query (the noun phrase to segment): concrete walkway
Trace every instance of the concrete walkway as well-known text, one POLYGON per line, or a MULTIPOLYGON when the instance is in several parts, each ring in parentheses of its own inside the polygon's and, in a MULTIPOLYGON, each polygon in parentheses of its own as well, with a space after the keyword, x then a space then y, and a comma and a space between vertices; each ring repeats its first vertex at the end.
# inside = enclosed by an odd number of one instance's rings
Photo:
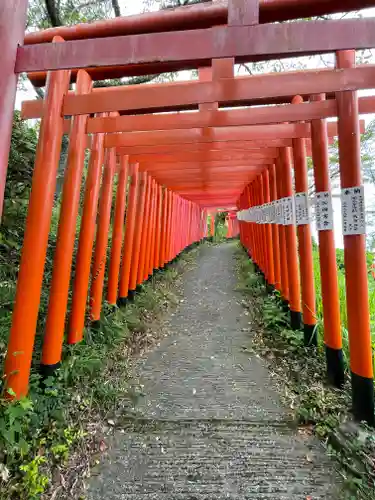
POLYGON ((184 276, 184 300, 174 315, 166 321, 171 335, 137 365, 138 375, 144 387, 145 397, 138 406, 139 417, 129 423, 115 435, 106 460, 100 466, 99 473, 90 480, 88 498, 92 500, 242 500, 296 500, 337 499, 333 486, 339 482, 334 466, 317 440, 298 431, 292 424, 287 411, 280 402, 267 368, 259 358, 243 351, 242 346, 249 346, 250 338, 248 320, 239 301, 242 297, 236 292, 235 259, 236 243, 225 243, 219 246, 202 248, 198 258, 197 267, 184 276))

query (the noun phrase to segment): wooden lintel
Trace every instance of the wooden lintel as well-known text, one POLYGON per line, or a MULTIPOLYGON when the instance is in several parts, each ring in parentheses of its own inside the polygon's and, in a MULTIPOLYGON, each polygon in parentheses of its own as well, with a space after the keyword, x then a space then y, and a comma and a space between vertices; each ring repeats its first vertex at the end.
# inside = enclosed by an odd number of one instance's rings
POLYGON ((19 47, 15 69, 17 73, 76 68, 137 65, 157 63, 162 73, 164 65, 173 62, 179 62, 178 69, 184 69, 191 66, 192 61, 202 64, 217 58, 235 57, 237 62, 250 61, 324 53, 348 49, 366 49, 375 47, 375 20, 370 18, 315 21, 247 26, 234 26, 192 30, 113 37, 97 39, 67 41, 63 44, 44 43, 19 47))

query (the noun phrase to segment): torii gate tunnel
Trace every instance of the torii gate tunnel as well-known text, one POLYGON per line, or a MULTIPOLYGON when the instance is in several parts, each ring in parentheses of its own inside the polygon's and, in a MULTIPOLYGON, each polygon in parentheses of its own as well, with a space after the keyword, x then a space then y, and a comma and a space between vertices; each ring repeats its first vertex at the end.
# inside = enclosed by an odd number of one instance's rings
POLYGON ((92 323, 99 320, 104 299, 113 304, 125 302, 154 270, 162 268, 188 246, 207 237, 207 216, 218 208, 237 215, 239 223, 228 216, 231 237, 239 224, 240 239, 271 289, 278 290, 290 311, 291 328, 304 328, 306 345, 316 346, 316 312, 308 196, 307 155, 313 158, 324 317, 324 337, 328 378, 339 388, 345 380, 328 163, 328 144, 338 136, 343 207, 346 291, 354 417, 374 424, 374 394, 366 258, 363 190, 360 157, 360 135, 364 127, 358 114, 375 113, 375 97, 358 97, 356 90, 375 88, 375 65, 355 66, 355 50, 375 48, 375 18, 288 22, 284 21, 375 6, 374 0, 229 0, 69 27, 51 29, 24 35, 27 0, 0 2, 0 39, 3 57, 0 79, 0 206, 3 198, 17 76, 24 71, 35 86, 46 86, 45 100, 23 102, 22 118, 41 118, 40 131, 5 369, 6 380, 18 398, 27 393, 62 138, 69 133, 69 147, 41 363, 45 374, 59 367, 67 317, 67 342, 72 345, 82 340, 87 312, 92 323), (336 53, 336 68, 234 77, 234 64, 330 52, 336 53), (121 87, 92 88, 95 80, 161 73, 186 69, 199 69, 199 80, 121 87), (79 198, 86 150, 90 153, 83 208, 79 213, 79 198), (80 233, 72 291, 70 285, 74 243, 78 214, 80 218, 80 233), (110 258, 106 264, 108 235, 112 230, 110 258), (115 178, 118 186, 116 200, 112 199, 115 178), (104 298, 104 278, 109 280, 104 298), (73 297, 68 311, 68 293, 73 297))

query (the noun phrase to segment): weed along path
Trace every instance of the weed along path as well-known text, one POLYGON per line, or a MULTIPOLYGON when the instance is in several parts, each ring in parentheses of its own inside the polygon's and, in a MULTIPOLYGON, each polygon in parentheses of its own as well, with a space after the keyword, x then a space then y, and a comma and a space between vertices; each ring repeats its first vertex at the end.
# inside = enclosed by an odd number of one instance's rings
POLYGON ((106 499, 111 500, 246 500, 309 500, 337 498, 334 487, 339 481, 333 464, 318 441, 295 428, 288 412, 281 404, 268 369, 257 356, 244 351, 243 346, 249 344, 250 329, 246 313, 240 303, 241 297, 236 290, 235 256, 236 243, 232 242, 210 247, 203 247, 198 254, 197 266, 184 275, 184 298, 175 313, 165 320, 170 333, 155 349, 138 362, 135 371, 145 395, 138 403, 134 415, 120 418, 105 457, 89 481, 87 497, 92 500, 106 499))

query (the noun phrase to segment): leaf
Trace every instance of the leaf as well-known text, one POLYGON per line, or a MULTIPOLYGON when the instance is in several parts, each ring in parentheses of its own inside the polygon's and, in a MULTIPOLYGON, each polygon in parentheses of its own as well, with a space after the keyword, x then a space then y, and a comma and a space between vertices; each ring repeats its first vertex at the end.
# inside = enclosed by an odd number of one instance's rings
POLYGON ((20 406, 25 410, 31 410, 33 409, 33 405, 32 401, 28 398, 22 398, 19 402, 20 406))
POLYGON ((107 450, 108 446, 106 444, 104 440, 101 440, 99 445, 99 449, 102 453, 107 450))
POLYGON ((20 448, 23 455, 26 455, 29 451, 30 447, 28 443, 26 442, 24 438, 20 437, 19 440, 18 444, 20 448))
POLYGON ((25 415, 25 411, 22 407, 17 404, 18 405, 13 405, 9 406, 6 412, 9 418, 9 423, 12 425, 15 421, 15 420, 19 419, 25 415))
POLYGON ((7 429, 2 431, 2 435, 3 437, 9 444, 14 445, 15 441, 14 430, 12 429, 7 429))
POLYGON ((50 376, 43 380, 43 382, 44 386, 49 387, 53 387, 55 384, 55 378, 51 376, 50 376))
POLYGON ((9 470, 8 469, 4 464, 0 463, 0 477, 3 482, 7 482, 9 478, 10 474, 9 470))

